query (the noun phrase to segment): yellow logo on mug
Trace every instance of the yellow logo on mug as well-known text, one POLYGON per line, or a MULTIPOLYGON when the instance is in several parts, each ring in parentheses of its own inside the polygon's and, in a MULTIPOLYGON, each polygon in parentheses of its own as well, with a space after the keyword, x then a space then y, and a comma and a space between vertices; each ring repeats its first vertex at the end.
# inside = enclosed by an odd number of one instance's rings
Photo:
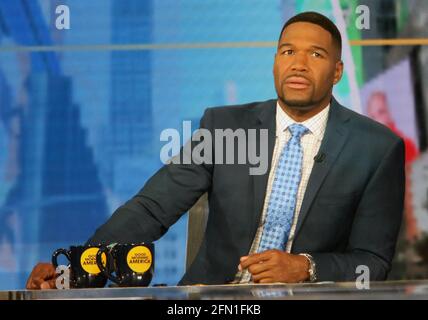
MULTIPOLYGON (((99 248, 94 247, 86 250, 82 253, 80 261, 81 263, 82 268, 87 272, 91 274, 97 274, 101 272, 101 271, 97 265, 96 260, 96 256, 99 250, 99 248)), ((101 256, 101 258, 103 266, 106 266, 106 255, 104 252, 101 256)))
POLYGON ((152 255, 150 251, 147 247, 143 246, 136 246, 129 251, 127 255, 127 263, 131 270, 138 273, 143 273, 147 271, 151 266, 152 262, 152 255))

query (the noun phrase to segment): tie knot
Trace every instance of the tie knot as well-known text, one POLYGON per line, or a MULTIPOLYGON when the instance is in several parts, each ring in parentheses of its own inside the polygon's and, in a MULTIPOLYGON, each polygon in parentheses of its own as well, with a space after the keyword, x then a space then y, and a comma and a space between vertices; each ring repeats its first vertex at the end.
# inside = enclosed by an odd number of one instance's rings
POLYGON ((302 135, 303 135, 309 130, 304 125, 298 124, 293 124, 288 127, 288 128, 293 138, 295 138, 300 139, 302 135))

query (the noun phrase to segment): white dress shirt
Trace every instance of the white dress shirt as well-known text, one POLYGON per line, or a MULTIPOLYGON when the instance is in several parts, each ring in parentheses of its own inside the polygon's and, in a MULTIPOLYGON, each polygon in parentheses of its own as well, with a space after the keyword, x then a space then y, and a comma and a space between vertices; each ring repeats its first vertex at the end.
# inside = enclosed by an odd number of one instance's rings
MULTIPOLYGON (((303 199, 314 162, 314 158, 318 153, 326 128, 330 106, 329 105, 319 113, 312 117, 300 123, 310 130, 309 132, 303 135, 301 139, 301 144, 303 152, 302 173, 297 194, 296 205, 295 211, 289 237, 286 246, 286 252, 290 252, 294 238, 295 231, 303 199)), ((288 127, 297 122, 287 115, 277 102, 276 111, 276 137, 272 160, 262 214, 257 231, 250 250, 249 255, 256 252, 261 240, 266 219, 267 209, 273 185, 273 181, 280 156, 282 150, 291 137, 288 127)), ((251 282, 251 274, 246 270, 236 273, 235 283, 246 283, 251 282)))

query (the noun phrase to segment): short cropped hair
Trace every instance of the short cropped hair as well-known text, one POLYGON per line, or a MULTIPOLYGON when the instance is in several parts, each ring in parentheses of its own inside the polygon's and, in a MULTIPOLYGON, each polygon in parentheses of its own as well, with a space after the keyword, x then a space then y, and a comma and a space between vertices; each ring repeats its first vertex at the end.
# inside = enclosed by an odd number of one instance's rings
POLYGON ((342 45, 342 40, 341 35, 339 30, 336 26, 330 19, 323 15, 316 12, 307 11, 309 12, 304 12, 296 15, 291 18, 287 21, 285 23, 282 29, 280 34, 279 39, 280 40, 285 29, 285 28, 294 23, 301 22, 305 22, 314 24, 319 26, 329 32, 332 36, 333 41, 339 50, 339 53, 341 57, 342 45))

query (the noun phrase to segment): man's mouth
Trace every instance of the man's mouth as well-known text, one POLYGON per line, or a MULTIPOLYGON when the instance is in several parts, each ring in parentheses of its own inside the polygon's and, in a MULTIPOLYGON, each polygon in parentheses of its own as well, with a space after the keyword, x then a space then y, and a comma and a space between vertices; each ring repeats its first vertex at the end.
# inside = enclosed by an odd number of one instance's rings
POLYGON ((286 79, 285 84, 288 88, 300 90, 306 89, 311 85, 310 81, 305 78, 296 76, 293 76, 286 79))

